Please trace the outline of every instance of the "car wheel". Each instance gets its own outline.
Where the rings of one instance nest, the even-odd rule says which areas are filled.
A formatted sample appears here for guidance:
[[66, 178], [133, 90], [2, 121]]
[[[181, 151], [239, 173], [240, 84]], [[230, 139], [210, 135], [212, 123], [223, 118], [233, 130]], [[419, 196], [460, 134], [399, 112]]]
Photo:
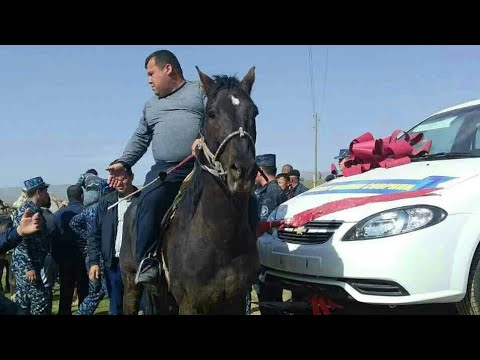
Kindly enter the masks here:
[[468, 281], [466, 294], [463, 300], [456, 305], [459, 313], [463, 315], [480, 315], [480, 248], [477, 248], [471, 266]]

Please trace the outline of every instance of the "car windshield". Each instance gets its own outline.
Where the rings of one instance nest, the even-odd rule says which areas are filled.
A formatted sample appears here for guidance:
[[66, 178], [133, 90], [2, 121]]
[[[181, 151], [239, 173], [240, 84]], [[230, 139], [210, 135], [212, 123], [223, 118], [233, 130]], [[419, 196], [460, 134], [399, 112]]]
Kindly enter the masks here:
[[465, 157], [480, 156], [480, 105], [455, 110], [430, 117], [407, 132], [411, 136], [420, 133], [424, 133], [424, 138], [421, 142], [414, 146], [415, 150], [419, 149], [424, 146], [428, 140], [432, 140], [432, 145], [428, 157], [436, 156], [438, 155], [443, 156], [454, 155], [458, 157]]

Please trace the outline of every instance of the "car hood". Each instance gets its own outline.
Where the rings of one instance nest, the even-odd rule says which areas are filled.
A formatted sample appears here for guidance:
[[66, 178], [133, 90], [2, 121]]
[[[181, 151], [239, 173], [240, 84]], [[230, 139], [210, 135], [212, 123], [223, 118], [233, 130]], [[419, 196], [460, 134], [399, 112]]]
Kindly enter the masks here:
[[[323, 184], [293, 198], [282, 205], [281, 218], [290, 218], [298, 213], [329, 203], [341, 200], [354, 198], [393, 194], [426, 189], [437, 189], [434, 194], [440, 194], [459, 184], [473, 177], [480, 175], [480, 158], [470, 158], [466, 159], [459, 159], [413, 162], [408, 164], [387, 169], [381, 167], [358, 175], [347, 177], [340, 177], [329, 182]], [[371, 213], [398, 206], [402, 206], [409, 203], [418, 203], [418, 198], [384, 201], [373, 204], [368, 204], [326, 215], [321, 219], [329, 220], [358, 221], [369, 215], [365, 212]], [[365, 206], [369, 206], [368, 211]]]

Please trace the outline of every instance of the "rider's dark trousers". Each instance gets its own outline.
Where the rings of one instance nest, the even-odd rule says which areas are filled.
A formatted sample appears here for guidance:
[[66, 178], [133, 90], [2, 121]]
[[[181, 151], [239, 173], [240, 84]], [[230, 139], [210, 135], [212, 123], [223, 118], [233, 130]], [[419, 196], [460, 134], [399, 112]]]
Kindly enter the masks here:
[[[137, 224], [136, 233], [137, 238], [135, 258], [138, 264], [154, 247], [160, 224], [165, 214], [173, 202], [176, 196], [182, 182], [193, 169], [194, 162], [193, 160], [186, 163], [185, 165], [168, 175], [164, 182], [159, 180], [141, 192], [137, 210], [136, 223]], [[165, 171], [178, 163], [157, 162], [151, 169], [146, 176], [145, 184], [149, 183], [157, 177], [160, 171]]]

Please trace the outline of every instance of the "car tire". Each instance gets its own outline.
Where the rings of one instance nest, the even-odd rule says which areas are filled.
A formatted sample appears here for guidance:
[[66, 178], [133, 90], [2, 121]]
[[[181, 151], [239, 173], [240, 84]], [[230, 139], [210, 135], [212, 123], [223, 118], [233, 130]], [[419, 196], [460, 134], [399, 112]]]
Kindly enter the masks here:
[[466, 294], [463, 300], [456, 305], [458, 312], [462, 315], [480, 315], [480, 248], [477, 249], [473, 258], [470, 270], [469, 275]]

